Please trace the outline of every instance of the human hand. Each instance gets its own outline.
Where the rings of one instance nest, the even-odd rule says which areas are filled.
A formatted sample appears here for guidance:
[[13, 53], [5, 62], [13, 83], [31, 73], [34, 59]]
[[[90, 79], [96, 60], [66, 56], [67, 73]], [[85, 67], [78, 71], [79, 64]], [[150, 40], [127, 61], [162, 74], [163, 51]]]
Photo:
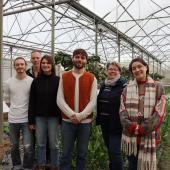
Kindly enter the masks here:
[[35, 128], [35, 125], [29, 125], [29, 129], [32, 130], [36, 129]]
[[75, 114], [70, 117], [70, 118], [72, 122], [73, 123], [77, 124], [81, 122], [77, 119], [76, 114]]

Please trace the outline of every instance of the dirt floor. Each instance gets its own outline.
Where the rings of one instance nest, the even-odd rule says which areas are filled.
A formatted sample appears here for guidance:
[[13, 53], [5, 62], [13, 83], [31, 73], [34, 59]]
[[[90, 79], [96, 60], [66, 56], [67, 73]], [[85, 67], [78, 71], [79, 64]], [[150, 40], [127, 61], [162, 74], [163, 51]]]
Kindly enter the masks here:
[[10, 146], [10, 142], [8, 141], [4, 141], [4, 144], [2, 145], [0, 145], [0, 163], [2, 163], [4, 156], [5, 155], [9, 153]]

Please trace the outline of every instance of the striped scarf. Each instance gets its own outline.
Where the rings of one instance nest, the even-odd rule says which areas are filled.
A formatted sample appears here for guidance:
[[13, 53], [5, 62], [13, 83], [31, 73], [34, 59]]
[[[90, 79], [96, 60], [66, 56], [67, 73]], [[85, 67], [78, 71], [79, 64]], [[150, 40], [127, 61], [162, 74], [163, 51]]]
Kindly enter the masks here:
[[[156, 170], [156, 146], [155, 131], [154, 131], [146, 136], [142, 136], [138, 152], [138, 170]], [[136, 118], [133, 120], [138, 120], [138, 104], [139, 100], [138, 87], [136, 80], [132, 81], [130, 81], [128, 87], [127, 85], [126, 105], [126, 110], [128, 111], [129, 117], [131, 117]], [[156, 102], [156, 87], [154, 81], [149, 76], [145, 86], [144, 105], [144, 110], [143, 115], [145, 119], [146, 120], [153, 112], [154, 107]], [[122, 150], [129, 155], [133, 154], [137, 156], [137, 137], [135, 136], [130, 136], [130, 137], [124, 134], [122, 134]]]

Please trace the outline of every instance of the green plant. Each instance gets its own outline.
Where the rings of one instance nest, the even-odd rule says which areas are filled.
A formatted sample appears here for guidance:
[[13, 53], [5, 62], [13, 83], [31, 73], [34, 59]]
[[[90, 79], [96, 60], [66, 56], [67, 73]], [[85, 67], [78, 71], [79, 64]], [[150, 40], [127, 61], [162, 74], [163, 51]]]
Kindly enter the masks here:
[[150, 75], [154, 80], [158, 80], [158, 81], [166, 77], [163, 77], [165, 76], [158, 74], [160, 73], [151, 73]]
[[108, 168], [108, 157], [106, 149], [102, 136], [100, 126], [96, 126], [94, 122], [93, 121], [92, 132], [88, 149], [88, 161], [87, 165], [88, 165], [87, 169], [90, 170], [109, 169]]
[[167, 113], [165, 117], [165, 119], [162, 126], [161, 127], [161, 142], [157, 150], [157, 154], [158, 160], [159, 161], [165, 158], [165, 153], [164, 155], [165, 150], [165, 146], [167, 145], [169, 130], [170, 132], [170, 104], [168, 99], [167, 102]]
[[55, 54], [55, 58], [54, 59], [56, 64], [62, 63], [61, 64], [64, 68], [66, 71], [72, 69], [72, 64], [71, 55], [68, 54], [61, 51], [59, 51]]
[[132, 76], [128, 68], [124, 67], [122, 67], [121, 75], [127, 79], [128, 80], [129, 80], [133, 77]]
[[166, 94], [170, 94], [170, 87], [165, 87], [165, 92]]
[[3, 130], [5, 134], [9, 134], [9, 127], [8, 122], [4, 122], [3, 125]]

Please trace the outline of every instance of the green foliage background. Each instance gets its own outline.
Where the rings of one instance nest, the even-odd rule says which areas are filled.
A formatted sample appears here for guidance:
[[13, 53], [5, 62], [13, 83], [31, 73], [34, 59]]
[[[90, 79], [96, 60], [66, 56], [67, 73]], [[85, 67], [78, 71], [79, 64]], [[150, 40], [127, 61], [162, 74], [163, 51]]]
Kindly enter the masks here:
[[[170, 129], [170, 100], [167, 96], [167, 101], [166, 114], [165, 119], [161, 127], [161, 142], [157, 150], [158, 161], [160, 161], [164, 159], [165, 157], [165, 151], [166, 153], [165, 146], [166, 146], [169, 139], [168, 140], [168, 136]], [[168, 88], [165, 88], [165, 91], [167, 95], [170, 95], [170, 87], [166, 87]]]

